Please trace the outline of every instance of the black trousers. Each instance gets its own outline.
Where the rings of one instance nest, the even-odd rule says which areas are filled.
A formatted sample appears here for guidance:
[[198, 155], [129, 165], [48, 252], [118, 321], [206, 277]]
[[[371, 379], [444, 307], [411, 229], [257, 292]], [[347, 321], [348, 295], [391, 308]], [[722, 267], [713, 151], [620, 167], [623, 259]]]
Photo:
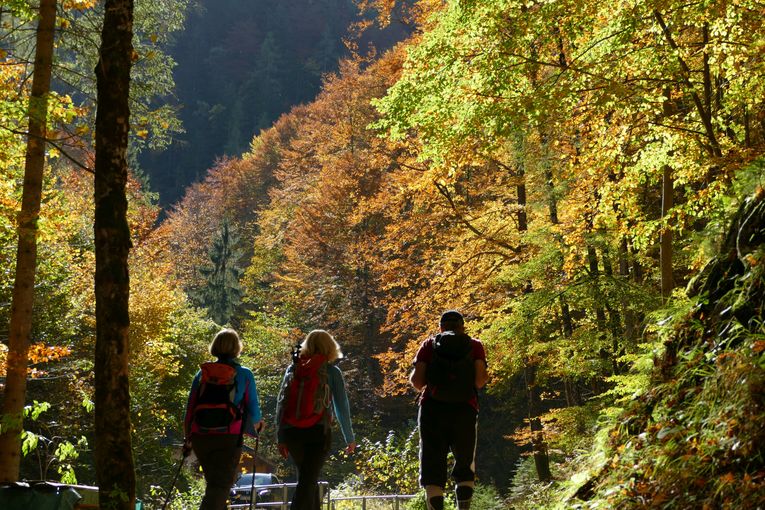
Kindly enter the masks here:
[[194, 434], [192, 438], [192, 447], [202, 468], [206, 483], [206, 490], [199, 510], [226, 510], [226, 502], [235, 479], [242, 449], [239, 443], [239, 434]]
[[450, 450], [456, 461], [450, 474], [456, 483], [475, 480], [475, 454], [477, 435], [477, 411], [468, 403], [449, 404], [426, 399], [420, 406], [418, 420], [420, 435], [420, 486], [434, 485], [444, 488], [447, 481], [447, 457]]
[[285, 443], [293, 460], [297, 466], [298, 474], [298, 480], [296, 490], [291, 505], [291, 510], [320, 510], [320, 503], [318, 482], [321, 469], [325, 462], [330, 450], [331, 442], [331, 433], [329, 428], [320, 423], [312, 427], [303, 429], [291, 427], [284, 429]]

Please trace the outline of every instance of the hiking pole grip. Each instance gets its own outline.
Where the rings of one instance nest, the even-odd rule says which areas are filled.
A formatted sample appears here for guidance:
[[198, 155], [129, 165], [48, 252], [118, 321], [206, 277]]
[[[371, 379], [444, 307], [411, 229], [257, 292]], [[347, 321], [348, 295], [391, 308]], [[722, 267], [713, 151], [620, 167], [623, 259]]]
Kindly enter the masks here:
[[299, 340], [293, 348], [291, 352], [292, 363], [296, 366], [300, 358], [301, 343]]

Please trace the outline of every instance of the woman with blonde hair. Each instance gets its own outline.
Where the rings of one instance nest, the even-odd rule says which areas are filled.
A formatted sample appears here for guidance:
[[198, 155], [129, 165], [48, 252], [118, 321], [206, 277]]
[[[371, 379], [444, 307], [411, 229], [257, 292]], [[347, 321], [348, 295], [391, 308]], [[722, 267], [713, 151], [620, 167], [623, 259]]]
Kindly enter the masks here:
[[242, 342], [234, 329], [222, 329], [215, 336], [209, 347], [210, 354], [218, 359], [214, 362], [204, 362], [194, 379], [190, 390], [184, 423], [185, 432], [184, 455], [192, 448], [202, 468], [207, 487], [199, 510], [225, 510], [227, 497], [234, 482], [242, 450], [243, 433], [254, 437], [263, 429], [262, 417], [254, 375], [250, 369], [241, 366], [237, 360], [243, 348]]
[[343, 356], [339, 345], [329, 333], [323, 330], [312, 330], [300, 345], [299, 351], [293, 354], [293, 362], [286, 370], [277, 402], [276, 414], [278, 423], [277, 434], [279, 452], [286, 458], [291, 456], [298, 469], [298, 483], [291, 505], [292, 510], [320, 510], [318, 482], [320, 471], [329, 453], [331, 442], [331, 425], [336, 417], [347, 446], [346, 453], [353, 453], [356, 447], [350, 416], [350, 409], [342, 373], [334, 363]]

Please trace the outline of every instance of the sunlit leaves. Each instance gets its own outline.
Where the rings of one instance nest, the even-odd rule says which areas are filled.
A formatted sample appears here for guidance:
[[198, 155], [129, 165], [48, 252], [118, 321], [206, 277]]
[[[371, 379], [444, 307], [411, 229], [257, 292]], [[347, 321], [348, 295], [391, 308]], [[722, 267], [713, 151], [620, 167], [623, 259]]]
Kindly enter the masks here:
[[365, 487], [374, 491], [385, 494], [405, 494], [416, 493], [418, 489], [417, 482], [419, 463], [419, 435], [416, 428], [406, 433], [398, 433], [390, 430], [383, 440], [374, 441], [367, 438], [363, 438], [355, 455], [355, 463], [358, 475], [362, 477]]

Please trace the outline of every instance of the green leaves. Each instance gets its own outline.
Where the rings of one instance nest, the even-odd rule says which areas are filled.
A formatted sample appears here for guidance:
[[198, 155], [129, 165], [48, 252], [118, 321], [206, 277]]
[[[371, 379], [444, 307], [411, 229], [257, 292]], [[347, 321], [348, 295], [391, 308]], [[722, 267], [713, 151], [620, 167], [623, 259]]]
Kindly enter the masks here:
[[21, 442], [22, 450], [22, 455], [26, 456], [26, 455], [37, 448], [39, 441], [39, 437], [38, 435], [28, 431], [22, 431], [21, 435], [22, 437], [22, 444]]
[[31, 420], [36, 421], [42, 413], [50, 409], [50, 403], [46, 402], [39, 402], [35, 400], [32, 405], [24, 406], [24, 416], [31, 419]]

